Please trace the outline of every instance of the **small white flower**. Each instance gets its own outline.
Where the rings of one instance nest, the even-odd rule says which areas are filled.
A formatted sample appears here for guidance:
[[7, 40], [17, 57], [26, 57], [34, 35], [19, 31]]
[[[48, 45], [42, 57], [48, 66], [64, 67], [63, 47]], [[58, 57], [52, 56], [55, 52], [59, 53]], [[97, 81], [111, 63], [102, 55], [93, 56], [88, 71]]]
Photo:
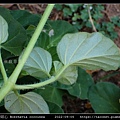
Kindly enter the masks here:
[[92, 7], [92, 6], [90, 6], [89, 8], [91, 11]]
[[50, 37], [54, 35], [54, 30], [52, 28], [49, 32], [49, 37]]

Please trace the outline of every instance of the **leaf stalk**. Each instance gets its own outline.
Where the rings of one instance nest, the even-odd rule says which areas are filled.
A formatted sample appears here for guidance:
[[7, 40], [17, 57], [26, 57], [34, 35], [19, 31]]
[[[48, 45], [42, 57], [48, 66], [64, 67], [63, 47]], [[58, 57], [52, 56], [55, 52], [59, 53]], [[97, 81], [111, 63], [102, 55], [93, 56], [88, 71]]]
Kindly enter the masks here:
[[63, 67], [60, 71], [56, 76], [53, 76], [49, 79], [43, 82], [38, 83], [34, 84], [22, 85], [16, 85], [15, 84], [14, 89], [23, 89], [21, 90], [28, 89], [32, 89], [42, 87], [49, 84], [54, 82], [58, 79], [68, 66], [68, 65], [64, 66]]

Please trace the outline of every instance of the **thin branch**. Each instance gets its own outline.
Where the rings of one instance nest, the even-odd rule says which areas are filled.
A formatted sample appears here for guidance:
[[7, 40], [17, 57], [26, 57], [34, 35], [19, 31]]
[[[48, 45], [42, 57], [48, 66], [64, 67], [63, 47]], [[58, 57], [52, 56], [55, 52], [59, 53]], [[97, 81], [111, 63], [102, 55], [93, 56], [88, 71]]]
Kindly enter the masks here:
[[94, 31], [97, 32], [97, 31], [94, 25], [93, 20], [91, 16], [89, 5], [87, 5], [89, 17], [91, 23]]

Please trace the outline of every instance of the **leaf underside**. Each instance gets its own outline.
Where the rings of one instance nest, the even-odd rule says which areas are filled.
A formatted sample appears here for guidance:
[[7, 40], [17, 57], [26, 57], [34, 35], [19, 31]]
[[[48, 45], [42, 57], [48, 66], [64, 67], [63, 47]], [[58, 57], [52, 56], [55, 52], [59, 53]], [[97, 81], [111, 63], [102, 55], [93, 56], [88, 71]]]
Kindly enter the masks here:
[[69, 66], [64, 72], [64, 74], [63, 72], [58, 80], [60, 83], [67, 85], [71, 85], [75, 83], [77, 79], [78, 75], [77, 68], [76, 66]]
[[0, 44], [5, 42], [7, 40], [8, 36], [8, 25], [5, 19], [0, 15]]
[[52, 64], [52, 59], [50, 53], [45, 50], [44, 49], [39, 47], [35, 47], [32, 51], [25, 64], [23, 68], [25, 71], [26, 71], [32, 76], [41, 78], [48, 77]]
[[[63, 84], [70, 85], [75, 83], [77, 79], [78, 75], [77, 68], [76, 66], [68, 66], [70, 67], [66, 68], [66, 70], [62, 73], [58, 79], [59, 82]], [[58, 74], [63, 66], [63, 64], [62, 63], [58, 61], [54, 61], [53, 63], [55, 70], [55, 75], [57, 75], [57, 72]]]
[[120, 63], [120, 52], [119, 48], [115, 45], [113, 41], [108, 38], [104, 36], [100, 33], [96, 32], [97, 33], [78, 32], [80, 33], [71, 34], [67, 34], [62, 38], [57, 47], [57, 52], [59, 57], [61, 61], [64, 65], [77, 65], [83, 68], [90, 69], [88, 70], [102, 69], [107, 71], [108, 70], [115, 70], [119, 67]]
[[14, 92], [10, 92], [5, 98], [5, 108], [11, 113], [49, 113], [49, 109], [46, 102], [44, 100], [39, 94], [32, 92], [28, 92], [28, 93], [17, 96]]

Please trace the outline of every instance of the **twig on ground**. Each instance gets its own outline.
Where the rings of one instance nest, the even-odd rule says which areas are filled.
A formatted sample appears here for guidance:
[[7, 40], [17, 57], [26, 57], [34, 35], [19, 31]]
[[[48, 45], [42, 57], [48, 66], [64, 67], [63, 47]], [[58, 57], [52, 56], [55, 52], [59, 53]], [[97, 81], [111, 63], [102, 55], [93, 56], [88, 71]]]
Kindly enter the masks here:
[[88, 9], [89, 18], [92, 25], [94, 31], [97, 32], [97, 31], [94, 25], [93, 20], [91, 16], [89, 5], [87, 5]]

